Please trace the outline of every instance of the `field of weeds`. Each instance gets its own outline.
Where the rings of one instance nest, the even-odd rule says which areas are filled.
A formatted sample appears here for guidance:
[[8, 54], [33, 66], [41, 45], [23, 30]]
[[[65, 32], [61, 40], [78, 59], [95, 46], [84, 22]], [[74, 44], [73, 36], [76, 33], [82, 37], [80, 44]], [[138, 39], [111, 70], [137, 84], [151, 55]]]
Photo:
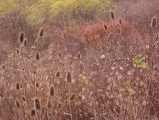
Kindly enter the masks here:
[[78, 2], [73, 0], [64, 0], [50, 1], [37, 0], [27, 1], [7, 0], [4, 2], [0, 2], [0, 90], [0, 120], [158, 120], [159, 118], [159, 27], [158, 22], [159, 14], [159, 0], [153, 0], [79, 0]]

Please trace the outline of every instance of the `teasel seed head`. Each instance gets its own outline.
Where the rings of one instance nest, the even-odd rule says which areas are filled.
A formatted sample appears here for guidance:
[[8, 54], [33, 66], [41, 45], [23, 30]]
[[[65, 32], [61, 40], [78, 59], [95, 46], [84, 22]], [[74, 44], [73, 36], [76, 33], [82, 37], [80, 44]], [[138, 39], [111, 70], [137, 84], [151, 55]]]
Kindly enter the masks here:
[[71, 73], [69, 72], [67, 72], [67, 78], [66, 79], [69, 84], [72, 82]]
[[20, 86], [21, 90], [23, 87], [23, 85], [21, 83]]
[[72, 94], [70, 97], [71, 102], [73, 99], [74, 101], [75, 95], [75, 94]]
[[81, 57], [80, 53], [78, 53], [77, 56], [78, 59], [82, 58]]
[[47, 107], [50, 108], [52, 107], [52, 105], [51, 101], [48, 101], [47, 103]]
[[122, 22], [122, 20], [120, 18], [119, 21], [120, 25]]
[[114, 14], [112, 10], [111, 13], [111, 18], [114, 19]]
[[17, 108], [20, 108], [21, 105], [18, 99], [16, 99], [15, 104]]
[[19, 42], [23, 43], [21, 42], [23, 42], [25, 37], [25, 33], [23, 32], [21, 32], [19, 36]]
[[40, 53], [38, 52], [36, 52], [35, 56], [37, 61], [38, 60], [40, 59]]
[[22, 101], [25, 102], [26, 100], [26, 99], [23, 95], [22, 97]]
[[59, 57], [61, 57], [62, 56], [60, 52], [59, 53]]
[[40, 28], [39, 32], [39, 36], [42, 37], [43, 36], [45, 31], [44, 28]]
[[16, 89], [19, 90], [20, 88], [20, 83], [16, 83]]
[[35, 88], [38, 88], [39, 86], [39, 82], [36, 82], [35, 84]]
[[57, 105], [59, 109], [62, 107], [62, 103], [60, 102], [58, 102], [58, 105]]
[[60, 75], [60, 71], [57, 71], [56, 76], [57, 77], [61, 76]]
[[50, 96], [54, 96], [55, 92], [55, 87], [52, 85], [50, 88]]
[[106, 27], [108, 26], [104, 24], [104, 29], [107, 30], [108, 28]]
[[35, 98], [34, 103], [36, 109], [39, 110], [40, 108], [40, 100], [37, 98]]
[[38, 72], [34, 71], [34, 73], [33, 71], [34, 75]]
[[19, 54], [20, 52], [18, 48], [16, 48], [16, 53]]
[[47, 115], [48, 118], [50, 118], [52, 114], [51, 112], [48, 112]]
[[151, 25], [153, 28], [157, 26], [157, 18], [155, 17], [153, 17], [151, 23]]
[[25, 38], [24, 41], [24, 46], [27, 46], [28, 42], [27, 38]]
[[6, 69], [6, 65], [3, 64], [2, 67], [3, 71], [4, 70]]
[[32, 109], [30, 114], [31, 116], [35, 116], [36, 112], [35, 109]]

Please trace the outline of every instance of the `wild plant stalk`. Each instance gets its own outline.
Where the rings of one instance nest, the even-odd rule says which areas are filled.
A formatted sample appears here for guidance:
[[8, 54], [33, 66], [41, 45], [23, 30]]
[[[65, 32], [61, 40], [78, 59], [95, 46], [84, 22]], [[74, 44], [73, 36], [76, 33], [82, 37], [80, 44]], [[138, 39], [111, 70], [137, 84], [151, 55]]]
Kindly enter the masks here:
[[154, 43], [153, 41], [152, 46], [152, 48], [154, 44], [154, 63], [155, 63], [157, 58], [156, 57], [157, 53], [156, 48], [157, 50], [157, 44], [155, 36], [155, 28], [157, 25], [157, 18], [155, 17], [153, 17], [151, 21], [152, 33]]

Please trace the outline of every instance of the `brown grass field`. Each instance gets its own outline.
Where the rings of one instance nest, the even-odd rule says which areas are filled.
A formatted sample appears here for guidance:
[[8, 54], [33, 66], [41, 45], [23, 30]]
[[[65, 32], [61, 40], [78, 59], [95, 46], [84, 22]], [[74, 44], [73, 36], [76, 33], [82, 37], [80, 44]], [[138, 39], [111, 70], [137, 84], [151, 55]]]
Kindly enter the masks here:
[[[107, 17], [102, 17], [92, 21], [85, 21], [70, 19], [69, 18], [67, 23], [61, 20], [46, 24], [37, 29], [33, 29], [28, 27], [19, 27], [16, 21], [17, 28], [8, 29], [7, 22], [2, 22], [0, 28], [0, 41], [1, 45], [0, 50], [0, 120], [158, 120], [159, 118], [159, 32], [159, 27], [157, 19], [159, 18], [159, 2], [154, 0], [150, 1], [146, 0], [144, 5], [142, 1], [138, 1], [114, 0], [118, 8], [116, 11], [108, 11], [106, 14]], [[135, 62], [135, 56], [140, 55], [142, 56]]]

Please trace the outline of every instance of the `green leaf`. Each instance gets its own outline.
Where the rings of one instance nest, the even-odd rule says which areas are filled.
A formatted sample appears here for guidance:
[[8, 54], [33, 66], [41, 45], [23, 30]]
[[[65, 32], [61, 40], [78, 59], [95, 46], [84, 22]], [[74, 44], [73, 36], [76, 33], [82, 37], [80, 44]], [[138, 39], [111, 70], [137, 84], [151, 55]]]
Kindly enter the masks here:
[[131, 93], [130, 92], [130, 87], [126, 87], [127, 92]]
[[126, 90], [124, 88], [121, 88], [117, 89], [121, 92]]

